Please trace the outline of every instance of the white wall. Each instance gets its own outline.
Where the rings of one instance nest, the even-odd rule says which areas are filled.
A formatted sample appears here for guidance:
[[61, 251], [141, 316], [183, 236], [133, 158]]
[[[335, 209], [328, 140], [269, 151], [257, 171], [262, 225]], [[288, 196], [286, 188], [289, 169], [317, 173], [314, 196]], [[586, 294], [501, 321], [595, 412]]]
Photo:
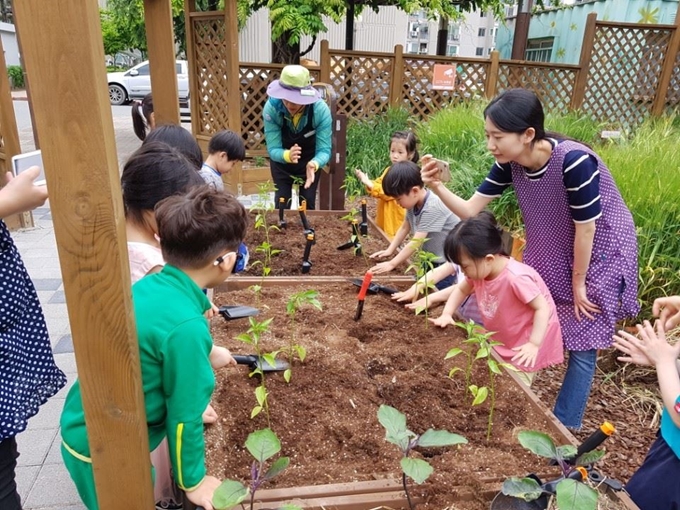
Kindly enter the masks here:
[[20, 59], [18, 46], [16, 36], [15, 25], [2, 22], [0, 22], [0, 36], [2, 40], [2, 45], [4, 49], [6, 64], [7, 66], [14, 65], [20, 65]]

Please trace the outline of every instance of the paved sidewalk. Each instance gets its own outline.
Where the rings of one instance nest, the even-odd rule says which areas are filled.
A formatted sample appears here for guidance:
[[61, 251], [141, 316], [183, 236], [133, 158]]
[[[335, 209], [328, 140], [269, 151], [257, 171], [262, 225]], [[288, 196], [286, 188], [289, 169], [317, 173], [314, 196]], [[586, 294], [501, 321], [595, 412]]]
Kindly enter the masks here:
[[[85, 510], [61, 459], [60, 446], [59, 419], [67, 392], [77, 375], [60, 266], [49, 203], [33, 212], [35, 227], [12, 232], [12, 236], [36, 288], [45, 315], [56, 362], [68, 377], [68, 385], [41, 407], [40, 412], [29, 421], [27, 430], [17, 436], [19, 455], [17, 473], [17, 482], [24, 510]], [[119, 163], [121, 167], [129, 155], [140, 146], [140, 142], [135, 136], [128, 118], [114, 119], [114, 125]], [[34, 148], [31, 129], [22, 129], [19, 134], [23, 152]]]

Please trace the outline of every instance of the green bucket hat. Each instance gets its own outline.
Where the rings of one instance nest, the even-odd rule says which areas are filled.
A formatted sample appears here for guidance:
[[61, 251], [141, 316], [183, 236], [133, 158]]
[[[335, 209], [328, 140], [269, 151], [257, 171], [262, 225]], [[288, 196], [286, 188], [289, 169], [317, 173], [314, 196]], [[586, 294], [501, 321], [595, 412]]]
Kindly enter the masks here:
[[267, 89], [267, 93], [270, 97], [289, 101], [296, 104], [303, 105], [313, 104], [321, 98], [320, 93], [311, 84], [309, 70], [303, 66], [299, 65], [289, 65], [284, 67], [281, 73], [280, 79], [272, 82]]

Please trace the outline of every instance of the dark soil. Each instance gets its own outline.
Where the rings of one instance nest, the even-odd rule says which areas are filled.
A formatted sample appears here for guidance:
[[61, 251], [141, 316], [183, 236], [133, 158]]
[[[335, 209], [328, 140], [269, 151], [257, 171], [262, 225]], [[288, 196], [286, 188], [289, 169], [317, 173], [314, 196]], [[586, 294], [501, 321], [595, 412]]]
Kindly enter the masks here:
[[[424, 317], [416, 317], [381, 294], [367, 296], [362, 320], [354, 322], [357, 289], [349, 284], [317, 285], [324, 310], [306, 309], [298, 312], [295, 319], [295, 343], [304, 345], [309, 354], [304, 363], [294, 362], [291, 383], [285, 383], [281, 374], [269, 374], [266, 379], [270, 410], [270, 424], [264, 413], [251, 420], [250, 413], [256, 403], [254, 392], [259, 378], [249, 378], [246, 367], [229, 368], [218, 372], [213, 404], [221, 420], [206, 429], [207, 459], [211, 475], [247, 480], [252, 460], [243, 445], [249, 433], [270, 425], [282, 442], [282, 454], [291, 457], [291, 466], [269, 486], [309, 485], [400, 477], [398, 447], [386, 442], [376, 415], [379, 405], [388, 404], [406, 414], [408, 427], [418, 434], [430, 428], [443, 429], [463, 435], [470, 443], [457, 447], [418, 450], [414, 455], [430, 462], [436, 471], [430, 476], [427, 509], [451, 508], [456, 486], [478, 487], [480, 478], [518, 476], [533, 472], [545, 474], [557, 473], [541, 459], [521, 448], [515, 437], [518, 430], [533, 429], [551, 433], [547, 420], [529, 404], [527, 397], [508, 375], [498, 376], [495, 414], [491, 440], [486, 439], [489, 402], [473, 407], [461, 371], [451, 379], [447, 377], [452, 366], [464, 367], [463, 356], [444, 361], [448, 349], [461, 345], [462, 330], [452, 327], [443, 330], [425, 327]], [[596, 391], [588, 413], [588, 431], [603, 418], [615, 421], [620, 433], [606, 447], [611, 452], [602, 464], [605, 473], [625, 479], [641, 460], [652, 439], [650, 433], [643, 436], [634, 411], [619, 400]], [[258, 301], [250, 290], [215, 294], [216, 305], [243, 303], [263, 310], [257, 319], [274, 318], [269, 332], [261, 339], [265, 351], [284, 349], [291, 339], [291, 327], [285, 309], [289, 294], [311, 288], [301, 285], [290, 287], [265, 287]], [[251, 353], [253, 348], [234, 339], [249, 327], [246, 319], [228, 322], [219, 317], [211, 320], [215, 343], [229, 348], [234, 353]], [[559, 368], [542, 373], [533, 386], [550, 407], [562, 377]], [[486, 386], [489, 376], [481, 365], [472, 373], [472, 383]], [[454, 508], [488, 508], [489, 503], [477, 492], [477, 501], [467, 501]], [[329, 244], [334, 245], [345, 239], [335, 236]]]

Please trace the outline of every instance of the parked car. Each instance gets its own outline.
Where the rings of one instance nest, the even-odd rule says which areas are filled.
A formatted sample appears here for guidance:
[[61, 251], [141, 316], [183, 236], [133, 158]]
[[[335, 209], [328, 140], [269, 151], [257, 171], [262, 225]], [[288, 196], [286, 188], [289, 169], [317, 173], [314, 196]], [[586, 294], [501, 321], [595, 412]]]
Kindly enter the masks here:
[[[141, 99], [151, 91], [151, 86], [149, 66], [149, 62], [145, 61], [124, 72], [119, 72], [107, 73], [107, 77], [110, 101], [112, 105], [122, 105], [134, 99]], [[180, 106], [188, 108], [189, 95], [188, 62], [183, 60], [176, 60], [176, 68], [178, 83], [178, 93]]]

